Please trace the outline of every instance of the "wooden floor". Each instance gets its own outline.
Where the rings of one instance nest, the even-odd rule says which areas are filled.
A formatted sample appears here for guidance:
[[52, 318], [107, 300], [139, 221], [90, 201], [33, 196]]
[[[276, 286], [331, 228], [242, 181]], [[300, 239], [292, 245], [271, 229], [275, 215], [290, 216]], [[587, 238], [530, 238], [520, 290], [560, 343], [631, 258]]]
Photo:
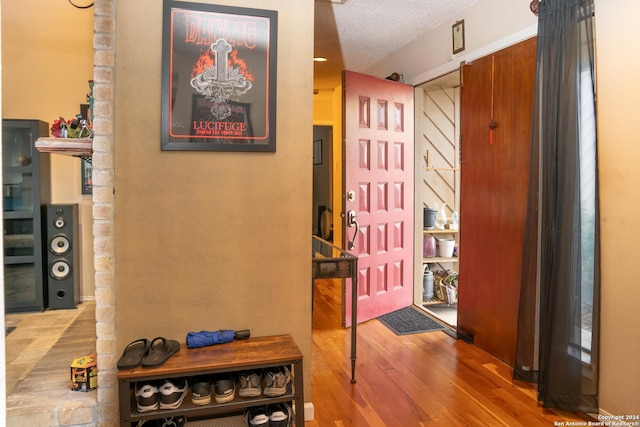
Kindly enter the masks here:
[[317, 280], [315, 284], [315, 304], [313, 321], [312, 376], [312, 399], [316, 419], [305, 423], [305, 427], [350, 426], [382, 426], [386, 427], [431, 426], [554, 426], [554, 422], [585, 421], [589, 417], [543, 409], [537, 402], [534, 385], [512, 380], [512, 368], [476, 347], [461, 340], [456, 340], [444, 332], [432, 332], [398, 336], [376, 319], [358, 325], [356, 384], [350, 384], [350, 329], [341, 329], [340, 281]]

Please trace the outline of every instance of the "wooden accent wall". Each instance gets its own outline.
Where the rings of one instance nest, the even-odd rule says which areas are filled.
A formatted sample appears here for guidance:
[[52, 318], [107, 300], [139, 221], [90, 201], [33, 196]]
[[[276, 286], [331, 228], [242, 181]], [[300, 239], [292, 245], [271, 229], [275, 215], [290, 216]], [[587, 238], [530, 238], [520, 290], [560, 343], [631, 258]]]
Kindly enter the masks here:
[[461, 254], [460, 277], [458, 327], [473, 336], [474, 344], [513, 366], [517, 331], [517, 318], [526, 205], [528, 192], [532, 105], [535, 71], [536, 42], [533, 38], [462, 66], [461, 111], [461, 200], [460, 249]]

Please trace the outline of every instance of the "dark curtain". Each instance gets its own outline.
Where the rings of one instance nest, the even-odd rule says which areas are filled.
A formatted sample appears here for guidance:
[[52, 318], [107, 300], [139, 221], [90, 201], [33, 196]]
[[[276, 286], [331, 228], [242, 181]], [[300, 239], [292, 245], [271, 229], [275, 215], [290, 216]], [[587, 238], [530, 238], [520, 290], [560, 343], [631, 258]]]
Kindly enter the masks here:
[[575, 412], [598, 412], [598, 394], [600, 259], [595, 103], [595, 75], [593, 22], [594, 18], [593, 0], [544, 0], [539, 3], [536, 76], [532, 129], [531, 175], [523, 257], [523, 266], [518, 325], [518, 336], [514, 379], [538, 382], [538, 399], [546, 407]]

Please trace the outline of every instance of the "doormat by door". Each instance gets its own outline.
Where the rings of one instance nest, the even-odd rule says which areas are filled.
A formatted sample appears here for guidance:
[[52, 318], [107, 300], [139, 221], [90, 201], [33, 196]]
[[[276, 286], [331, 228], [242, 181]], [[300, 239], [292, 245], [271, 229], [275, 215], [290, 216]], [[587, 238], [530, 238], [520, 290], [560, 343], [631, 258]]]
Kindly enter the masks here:
[[10, 333], [16, 329], [16, 327], [14, 326], [9, 326], [11, 327], [6, 327], [5, 330], [5, 337], [9, 335]]
[[379, 316], [378, 319], [390, 329], [398, 335], [411, 334], [426, 332], [439, 331], [445, 330], [446, 327], [434, 320], [421, 310], [411, 306], [409, 306], [387, 314]]

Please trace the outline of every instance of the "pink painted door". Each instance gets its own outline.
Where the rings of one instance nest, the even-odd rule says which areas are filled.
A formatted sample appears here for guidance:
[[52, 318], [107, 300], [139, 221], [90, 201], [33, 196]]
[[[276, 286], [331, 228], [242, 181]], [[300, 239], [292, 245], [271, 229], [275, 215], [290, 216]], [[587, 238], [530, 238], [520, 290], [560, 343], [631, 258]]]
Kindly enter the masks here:
[[[343, 210], [345, 214], [344, 237], [344, 248], [358, 257], [358, 281], [357, 285], [358, 305], [357, 322], [362, 322], [410, 305], [413, 299], [413, 236], [414, 128], [413, 87], [400, 83], [353, 72], [345, 71], [343, 76], [344, 104], [344, 199]], [[351, 292], [346, 288], [345, 297], [345, 324], [351, 326]]]

